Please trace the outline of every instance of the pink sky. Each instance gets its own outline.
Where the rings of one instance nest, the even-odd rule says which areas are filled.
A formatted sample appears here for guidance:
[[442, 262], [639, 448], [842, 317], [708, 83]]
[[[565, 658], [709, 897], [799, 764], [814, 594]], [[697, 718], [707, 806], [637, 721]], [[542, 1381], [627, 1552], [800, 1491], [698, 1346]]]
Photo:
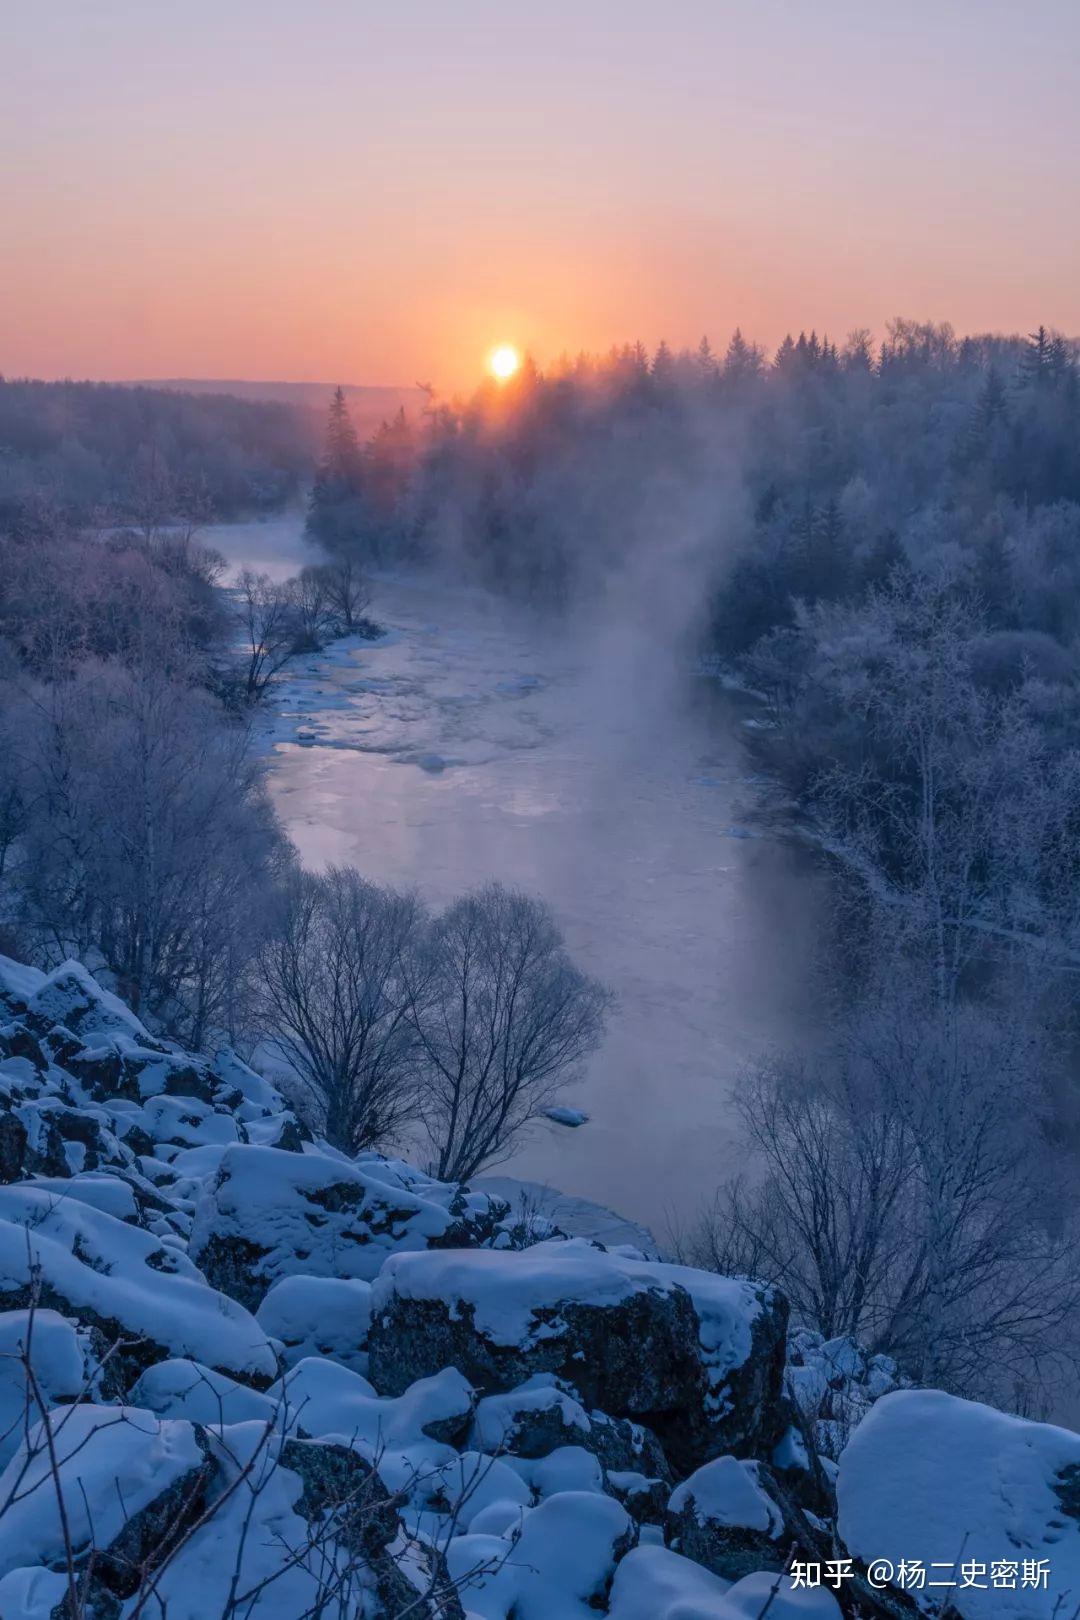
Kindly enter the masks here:
[[674, 0], [662, 7], [630, 0], [400, 0], [392, 7], [363, 0], [189, 0], [177, 7], [132, 0], [55, 0], [8, 17], [0, 69], [0, 370], [10, 375], [255, 377], [468, 386], [499, 339], [533, 349], [539, 360], [628, 339], [723, 345], [734, 325], [770, 344], [800, 325], [839, 335], [898, 313], [952, 321], [960, 329], [1027, 329], [1039, 321], [1080, 334], [1080, 9], [1070, 0], [906, 0]]

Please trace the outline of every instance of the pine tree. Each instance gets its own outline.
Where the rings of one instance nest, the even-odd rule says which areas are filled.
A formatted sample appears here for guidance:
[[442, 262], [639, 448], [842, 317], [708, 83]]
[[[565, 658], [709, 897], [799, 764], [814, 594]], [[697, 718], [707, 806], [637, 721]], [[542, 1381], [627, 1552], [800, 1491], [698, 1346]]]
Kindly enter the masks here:
[[318, 465], [310, 499], [307, 520], [307, 532], [331, 549], [355, 539], [360, 529], [363, 485], [363, 455], [342, 386], [335, 389], [330, 403], [323, 454]]

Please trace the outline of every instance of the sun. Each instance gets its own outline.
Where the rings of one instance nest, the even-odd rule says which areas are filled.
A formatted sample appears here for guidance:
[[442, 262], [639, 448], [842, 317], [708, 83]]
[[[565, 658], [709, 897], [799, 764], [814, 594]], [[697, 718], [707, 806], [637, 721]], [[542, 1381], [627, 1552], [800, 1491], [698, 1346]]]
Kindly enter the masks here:
[[503, 343], [494, 348], [488, 358], [488, 369], [498, 381], [508, 381], [521, 367], [521, 357], [517, 349], [509, 343]]

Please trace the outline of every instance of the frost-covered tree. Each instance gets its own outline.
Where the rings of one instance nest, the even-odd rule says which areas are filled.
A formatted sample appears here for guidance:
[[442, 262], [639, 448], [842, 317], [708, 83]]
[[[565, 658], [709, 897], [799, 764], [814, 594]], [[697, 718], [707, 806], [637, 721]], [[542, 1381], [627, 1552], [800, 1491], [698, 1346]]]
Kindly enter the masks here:
[[424, 913], [416, 900], [365, 881], [353, 868], [335, 867], [322, 874], [297, 873], [286, 883], [275, 907], [274, 924], [260, 958], [258, 1005], [266, 1033], [296, 1075], [307, 1100], [307, 1112], [334, 1145], [351, 1154], [390, 1139], [416, 1116], [420, 1050], [413, 1013], [415, 997], [421, 993]]
[[798, 1320], [830, 1337], [846, 1333], [896, 1357], [914, 1381], [1018, 1405], [1038, 1405], [1048, 1385], [1080, 1359], [1080, 1281], [1074, 1220], [1061, 1212], [1067, 1160], [1047, 1146], [1045, 1131], [1055, 1064], [1037, 1019], [1015, 1004], [1006, 1015], [972, 1005], [941, 1006], [932, 983], [918, 987], [898, 963], [895, 972], [858, 1009], [841, 1020], [831, 1045], [816, 1054], [780, 1053], [750, 1067], [732, 1093], [754, 1169], [727, 1185], [688, 1248], [699, 1262], [768, 1278], [786, 1289]]
[[574, 966], [549, 908], [540, 901], [493, 884], [459, 900], [439, 917], [432, 931], [424, 983], [413, 1001], [423, 1058], [421, 1096], [422, 1124], [430, 1145], [432, 1171], [443, 1178], [464, 1179], [509, 1154], [528, 1123], [554, 1102], [561, 1088], [576, 1077], [601, 1038], [610, 999], [603, 987]]

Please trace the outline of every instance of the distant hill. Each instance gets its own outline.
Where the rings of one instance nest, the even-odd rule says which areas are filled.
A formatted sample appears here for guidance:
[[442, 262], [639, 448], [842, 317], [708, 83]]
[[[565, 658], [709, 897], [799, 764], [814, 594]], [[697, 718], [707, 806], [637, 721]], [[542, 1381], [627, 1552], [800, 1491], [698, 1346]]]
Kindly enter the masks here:
[[[243, 399], [282, 403], [323, 413], [337, 384], [329, 382], [258, 381], [245, 379], [206, 379], [172, 378], [168, 379], [138, 379], [134, 385], [198, 395], [224, 394]], [[393, 415], [402, 407], [411, 415], [418, 414], [426, 399], [419, 387], [377, 386], [342, 384], [360, 437], [367, 437], [385, 419]]]

